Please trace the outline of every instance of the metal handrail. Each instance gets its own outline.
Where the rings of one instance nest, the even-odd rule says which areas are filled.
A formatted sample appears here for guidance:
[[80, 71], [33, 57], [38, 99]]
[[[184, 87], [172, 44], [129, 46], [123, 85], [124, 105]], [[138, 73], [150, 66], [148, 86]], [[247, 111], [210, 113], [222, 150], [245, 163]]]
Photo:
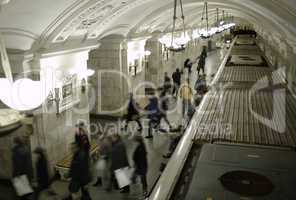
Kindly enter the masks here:
[[[197, 130], [197, 126], [198, 120], [191, 120], [185, 132], [173, 154], [168, 163], [159, 180], [153, 189], [150, 196], [146, 200], [168, 200], [172, 194], [175, 186], [178, 180], [183, 169], [185, 163], [192, 147], [193, 143]], [[231, 51], [234, 45], [236, 38], [235, 38], [232, 43], [230, 48], [219, 68], [218, 72], [213, 80], [210, 85], [213, 85], [218, 79], [222, 71], [221, 68], [224, 68]], [[199, 106], [199, 109], [195, 113], [192, 119], [197, 119], [199, 114], [201, 111], [202, 106]], [[200, 104], [204, 104], [206, 98], [208, 95], [207, 93]]]

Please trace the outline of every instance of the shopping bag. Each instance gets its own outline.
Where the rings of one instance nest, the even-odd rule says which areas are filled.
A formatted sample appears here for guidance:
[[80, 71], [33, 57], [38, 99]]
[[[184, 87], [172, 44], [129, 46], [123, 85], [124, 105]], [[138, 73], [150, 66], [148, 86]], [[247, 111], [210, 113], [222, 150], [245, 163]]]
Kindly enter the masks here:
[[105, 159], [99, 159], [96, 164], [96, 170], [99, 171], [103, 171], [107, 168], [107, 164]]
[[132, 183], [131, 178], [132, 180], [133, 170], [134, 169], [127, 167], [123, 168], [120, 169], [116, 170], [115, 171], [115, 175], [119, 188], [122, 188], [131, 184]]
[[26, 175], [22, 175], [17, 177], [16, 177], [12, 179], [12, 182], [18, 196], [21, 196], [19, 197], [33, 193], [33, 190], [30, 184], [27, 176]]

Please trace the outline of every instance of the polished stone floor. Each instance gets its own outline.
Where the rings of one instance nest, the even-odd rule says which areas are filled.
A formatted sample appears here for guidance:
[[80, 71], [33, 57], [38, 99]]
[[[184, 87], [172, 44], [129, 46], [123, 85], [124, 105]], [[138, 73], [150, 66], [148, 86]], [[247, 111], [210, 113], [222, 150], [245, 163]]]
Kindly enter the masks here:
[[[145, 139], [145, 143], [148, 151], [149, 168], [148, 175], [148, 179], [149, 191], [152, 190], [154, 185], [161, 174], [160, 170], [161, 163], [165, 163], [168, 161], [161, 156], [167, 152], [170, 138], [169, 138], [168, 134], [155, 134], [153, 139]], [[89, 186], [89, 190], [92, 198], [95, 199], [108, 199], [117, 200], [126, 199], [130, 200], [135, 199], [143, 199], [141, 188], [141, 186], [139, 183], [131, 186], [131, 192], [128, 194], [122, 194], [114, 190], [110, 192], [105, 191], [103, 187], [97, 187]], [[224, 54], [223, 50], [211, 51], [213, 52], [208, 53], [208, 57], [206, 63], [206, 67], [207, 81], [210, 82], [217, 70], [220, 64]], [[67, 195], [68, 182], [62, 181], [55, 181], [52, 186], [52, 189], [59, 195], [55, 196], [50, 196], [46, 193], [42, 194], [41, 200], [60, 200]], [[182, 123], [184, 123], [181, 114], [181, 103], [179, 99], [177, 101], [172, 99], [170, 102], [170, 107], [177, 106], [176, 110], [168, 115], [169, 120], [175, 128]], [[0, 183], [0, 200], [13, 200], [13, 189], [4, 183]], [[123, 137], [125, 144], [126, 144], [129, 157], [130, 160], [135, 147], [134, 143], [131, 139], [131, 133], [126, 133]], [[196, 68], [196, 64], [192, 68], [193, 72], [190, 76], [190, 83], [193, 88], [197, 75]], [[115, 121], [109, 120], [92, 119], [92, 122], [99, 123], [103, 123], [105, 124], [112, 123]], [[184, 81], [188, 73], [184, 73], [181, 81]], [[143, 136], [147, 135], [147, 128], [145, 128], [142, 134]], [[161, 127], [168, 128], [167, 125], [162, 122]], [[168, 72], [170, 76], [175, 69], [172, 69]], [[143, 121], [144, 125], [148, 122]], [[135, 123], [130, 126], [136, 126]]]

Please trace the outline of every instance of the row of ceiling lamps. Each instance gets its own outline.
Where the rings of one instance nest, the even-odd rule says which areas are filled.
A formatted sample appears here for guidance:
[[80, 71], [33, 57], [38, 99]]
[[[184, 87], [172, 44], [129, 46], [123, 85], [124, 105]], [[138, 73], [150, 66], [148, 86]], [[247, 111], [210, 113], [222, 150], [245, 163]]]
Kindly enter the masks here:
[[174, 6], [173, 27], [172, 32], [171, 34], [167, 34], [163, 36], [159, 39], [159, 42], [166, 46], [166, 47], [172, 51], [180, 51], [185, 50], [186, 44], [192, 39], [202, 38], [203, 39], [207, 39], [216, 34], [218, 34], [235, 26], [235, 24], [233, 21], [233, 16], [232, 19], [229, 16], [226, 20], [225, 17], [224, 12], [223, 10], [223, 15], [221, 21], [219, 18], [219, 10], [217, 7], [216, 12], [217, 17], [216, 22], [211, 28], [209, 27], [208, 14], [208, 4], [205, 0], [204, 4], [201, 21], [200, 28], [193, 30], [191, 38], [189, 35], [187, 31], [185, 31], [185, 24], [184, 22], [185, 18], [183, 13], [183, 9], [182, 0], [179, 0], [181, 12], [181, 17], [183, 25], [183, 30], [180, 34], [180, 32], [175, 32], [175, 27], [177, 18], [176, 13], [177, 15], [177, 2], [178, 0], [174, 0]]

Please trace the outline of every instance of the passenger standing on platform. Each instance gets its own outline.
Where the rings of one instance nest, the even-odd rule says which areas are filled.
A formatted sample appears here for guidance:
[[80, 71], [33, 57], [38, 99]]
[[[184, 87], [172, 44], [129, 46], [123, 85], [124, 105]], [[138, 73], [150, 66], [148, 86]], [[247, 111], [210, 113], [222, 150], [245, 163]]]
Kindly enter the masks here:
[[[111, 136], [112, 141], [111, 160], [111, 177], [109, 186], [108, 191], [112, 190], [112, 186], [114, 185], [118, 188], [115, 177], [115, 171], [119, 169], [125, 168], [130, 166], [128, 160], [126, 148], [124, 143], [121, 138], [118, 134]], [[126, 186], [122, 188], [121, 189], [120, 193], [128, 193], [130, 190], [130, 186]]]
[[178, 95], [178, 91], [180, 87], [181, 83], [181, 73], [178, 67], [175, 72], [172, 74], [173, 84], [173, 88], [172, 95], [175, 95], [176, 93], [176, 97]]
[[198, 76], [200, 72], [201, 69], [204, 75], [205, 73], [205, 68], [207, 53], [206, 46], [203, 46], [203, 49], [199, 57], [198, 57], [199, 59], [197, 68]]
[[72, 200], [74, 195], [78, 193], [81, 189], [81, 193], [82, 195], [81, 200], [91, 200], [91, 199], [90, 195], [86, 186], [91, 180], [90, 165], [90, 156], [88, 152], [83, 148], [76, 143], [73, 143], [72, 150], [74, 154], [71, 162], [69, 175], [71, 179], [69, 186], [70, 196], [65, 200]]
[[[30, 183], [32, 182], [33, 176], [33, 169], [31, 155], [28, 145], [25, 144], [24, 138], [20, 137], [16, 137], [13, 139], [14, 145], [14, 147], [12, 149], [12, 174], [13, 178], [18, 177], [24, 175], [26, 175]], [[20, 197], [20, 200], [24, 200], [28, 199], [29, 194], [24, 196]]]
[[154, 90], [149, 98], [149, 103], [146, 107], [146, 109], [148, 113], [148, 120], [149, 118], [148, 127], [148, 136], [145, 137], [149, 139], [152, 138], [153, 138], [152, 131], [153, 127], [155, 127], [159, 125], [160, 121], [160, 114], [159, 105], [159, 101], [156, 95]]
[[170, 77], [169, 77], [167, 72], [165, 72], [164, 75], [164, 79], [163, 90], [166, 94], [170, 91], [171, 87], [171, 81]]
[[36, 200], [38, 200], [41, 192], [48, 189], [50, 184], [49, 177], [48, 164], [47, 157], [44, 150], [40, 147], [37, 147], [34, 151], [34, 152], [37, 156], [36, 165], [35, 164], [37, 183], [37, 187], [35, 191], [34, 198]]
[[189, 109], [193, 106], [191, 105], [193, 94], [192, 90], [189, 84], [189, 79], [187, 79], [185, 84], [182, 85], [180, 91], [180, 96], [182, 100], [182, 116], [185, 116], [185, 113], [189, 114]]
[[146, 147], [143, 140], [141, 136], [137, 136], [136, 135], [135, 140], [137, 144], [136, 150], [134, 151], [133, 158], [135, 169], [134, 175], [133, 178], [133, 182], [135, 182], [138, 175], [140, 177], [142, 185], [143, 191], [143, 195], [146, 196], [147, 196], [147, 188], [148, 190], [147, 177], [148, 165], [147, 156], [147, 152]]
[[142, 131], [142, 125], [140, 121], [140, 115], [138, 110], [138, 106], [133, 97], [133, 95], [134, 94], [130, 93], [130, 96], [127, 110], [126, 123], [124, 128], [126, 132], [128, 127], [129, 122], [134, 121], [136, 121], [138, 125], [139, 126], [138, 131]]
[[84, 123], [82, 122], [80, 122], [77, 126], [76, 124], [75, 138], [75, 142], [78, 146], [84, 150], [89, 153], [91, 145], [90, 144], [86, 128]]

